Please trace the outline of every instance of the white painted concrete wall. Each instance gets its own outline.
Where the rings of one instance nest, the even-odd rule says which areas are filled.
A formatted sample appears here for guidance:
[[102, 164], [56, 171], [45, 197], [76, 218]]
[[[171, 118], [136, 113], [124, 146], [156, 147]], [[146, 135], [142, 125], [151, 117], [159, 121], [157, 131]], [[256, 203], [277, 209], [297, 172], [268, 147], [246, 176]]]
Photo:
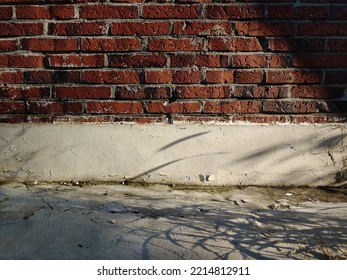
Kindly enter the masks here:
[[243, 185], [286, 186], [299, 185], [320, 186], [346, 183], [342, 175], [346, 173], [347, 159], [347, 125], [273, 125], [235, 124], [231, 125], [215, 124], [208, 125], [182, 124], [169, 125], [159, 124], [144, 125], [98, 124], [2, 124], [0, 128], [0, 181], [71, 181], [119, 181], [128, 180], [158, 183], [223, 185]]

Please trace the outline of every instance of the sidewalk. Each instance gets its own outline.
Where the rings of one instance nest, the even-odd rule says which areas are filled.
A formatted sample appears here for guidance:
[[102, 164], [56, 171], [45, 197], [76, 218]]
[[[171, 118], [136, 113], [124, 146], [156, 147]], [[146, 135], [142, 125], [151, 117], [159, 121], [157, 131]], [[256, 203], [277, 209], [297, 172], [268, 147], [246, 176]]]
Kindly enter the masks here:
[[245, 188], [202, 188], [172, 187], [161, 185], [84, 185], [77, 183], [45, 184], [27, 185], [20, 183], [8, 183], [0, 185], [0, 259], [347, 259], [347, 189], [324, 190], [303, 188], [290, 189], [249, 187]]

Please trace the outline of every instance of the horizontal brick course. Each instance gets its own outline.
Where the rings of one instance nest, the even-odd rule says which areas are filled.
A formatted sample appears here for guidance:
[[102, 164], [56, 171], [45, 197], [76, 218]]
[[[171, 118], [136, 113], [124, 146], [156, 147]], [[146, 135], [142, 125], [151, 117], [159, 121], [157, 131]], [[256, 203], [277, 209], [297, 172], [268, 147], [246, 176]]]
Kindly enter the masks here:
[[301, 0], [299, 6], [296, 0], [257, 1], [247, 0], [226, 1], [194, 0], [165, 1], [121, 0], [100, 1], [88, 0], [37, 1], [33, 0], [0, 0], [0, 122], [51, 122], [55, 120], [67, 122], [120, 122], [133, 121], [141, 123], [187, 121], [207, 121], [271, 123], [317, 123], [340, 122], [347, 119], [346, 97], [347, 73], [347, 2], [342, 0]]

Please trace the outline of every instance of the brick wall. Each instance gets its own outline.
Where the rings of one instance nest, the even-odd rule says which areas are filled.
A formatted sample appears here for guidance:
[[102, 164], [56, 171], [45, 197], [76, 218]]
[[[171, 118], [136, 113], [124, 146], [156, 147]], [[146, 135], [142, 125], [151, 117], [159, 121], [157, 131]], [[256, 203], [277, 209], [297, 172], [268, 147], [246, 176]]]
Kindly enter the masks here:
[[199, 0], [111, 0], [107, 1], [67, 0], [0, 0], [0, 122], [138, 122], [213, 121], [269, 123], [282, 122], [334, 123], [346, 121], [347, 109], [346, 97], [347, 75], [347, 0], [261, 0], [225, 1]]

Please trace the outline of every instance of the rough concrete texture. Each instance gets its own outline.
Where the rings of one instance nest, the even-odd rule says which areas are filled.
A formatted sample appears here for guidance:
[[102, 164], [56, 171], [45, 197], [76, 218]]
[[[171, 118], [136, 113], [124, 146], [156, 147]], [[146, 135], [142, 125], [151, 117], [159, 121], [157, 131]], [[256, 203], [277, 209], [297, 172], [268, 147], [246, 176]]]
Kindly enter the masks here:
[[66, 180], [91, 181], [141, 181], [153, 183], [224, 185], [295, 186], [307, 186], [341, 185], [346, 184], [347, 154], [346, 136], [347, 132], [347, 124], [333, 125], [212, 125], [183, 124], [169, 125], [157, 124], [145, 125], [93, 124], [44, 124], [38, 125], [28, 124], [0, 125], [0, 147], [3, 152], [0, 155], [0, 181], [44, 181], [49, 182]]
[[342, 188], [332, 188], [324, 190], [315, 188], [291, 188], [284, 189], [251, 187], [222, 189], [214, 188], [188, 189], [184, 187], [170, 187], [162, 185], [141, 186], [127, 185], [82, 185], [77, 182], [45, 185], [26, 185], [19, 183], [9, 183], [0, 185], [0, 259], [347, 259], [347, 191]]

